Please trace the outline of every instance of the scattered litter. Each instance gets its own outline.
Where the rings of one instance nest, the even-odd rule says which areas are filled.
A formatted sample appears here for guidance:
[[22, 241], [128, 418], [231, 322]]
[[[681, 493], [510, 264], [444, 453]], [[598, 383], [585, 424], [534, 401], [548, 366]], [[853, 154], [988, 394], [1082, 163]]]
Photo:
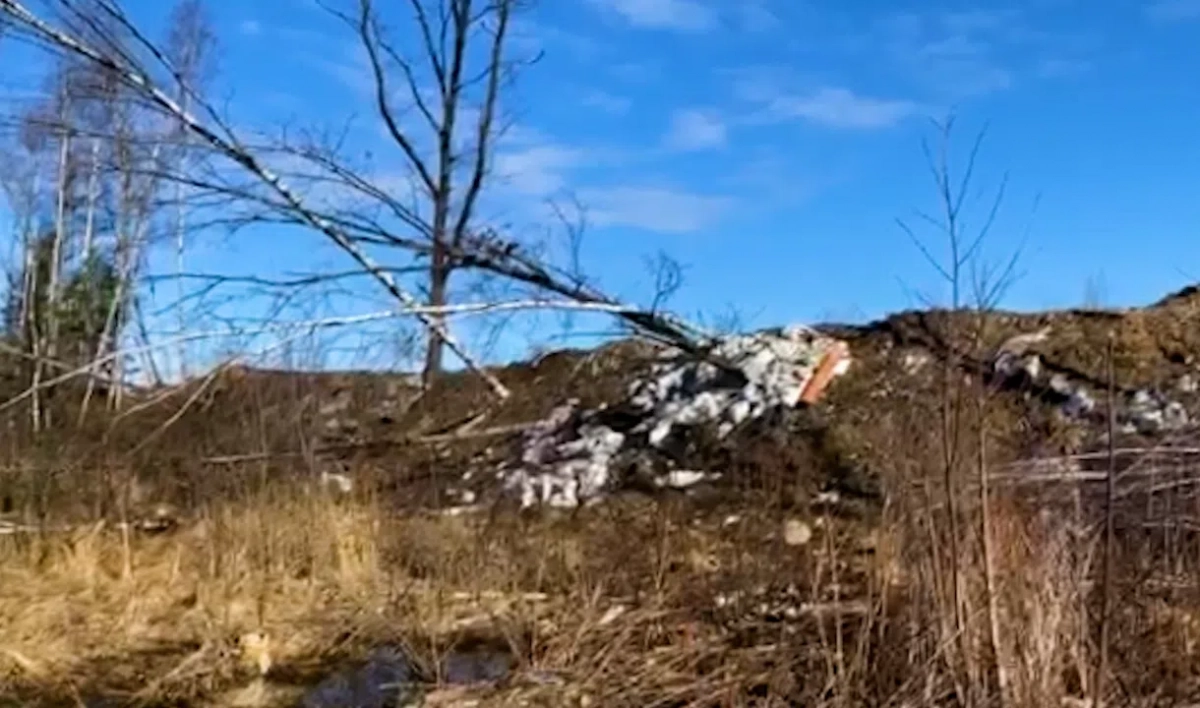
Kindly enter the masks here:
[[335, 489], [342, 494], [350, 494], [353, 489], [353, 482], [350, 476], [340, 473], [321, 472], [319, 480], [321, 488], [325, 490]]
[[702, 482], [715, 480], [720, 478], [720, 474], [688, 470], [673, 470], [656, 480], [656, 485], [660, 487], [668, 487], [678, 489], [686, 489]]
[[608, 609], [597, 623], [601, 627], [606, 626], [612, 623], [626, 612], [627, 608], [622, 605], [614, 605]]
[[484, 511], [484, 507], [477, 504], [467, 504], [469, 505], [447, 507], [439, 510], [437, 514], [448, 517], [454, 517], [468, 515], [476, 513], [480, 513]]
[[836, 490], [828, 490], [817, 493], [814, 498], [814, 503], [820, 505], [835, 505], [841, 502], [841, 494]]

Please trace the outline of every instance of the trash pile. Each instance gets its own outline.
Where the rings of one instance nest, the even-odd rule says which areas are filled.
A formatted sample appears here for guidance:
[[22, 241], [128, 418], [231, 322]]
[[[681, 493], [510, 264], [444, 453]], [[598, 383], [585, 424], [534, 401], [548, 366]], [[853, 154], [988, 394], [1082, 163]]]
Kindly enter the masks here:
[[845, 343], [801, 326], [728, 337], [717, 341], [705, 360], [696, 360], [668, 350], [646, 376], [632, 383], [624, 403], [583, 412], [573, 400], [559, 407], [539, 425], [525, 433], [520, 464], [497, 472], [506, 491], [519, 495], [523, 508], [539, 503], [555, 507], [575, 507], [598, 499], [618, 481], [617, 471], [635, 466], [649, 451], [666, 460], [666, 469], [655, 472], [654, 486], [684, 488], [716, 478], [714, 474], [675, 468], [671, 458], [679, 438], [698, 426], [710, 426], [722, 440], [747, 421], [759, 419], [772, 411], [816, 402], [832, 380], [846, 371], [851, 361]]
[[1123, 421], [1122, 428], [1123, 432], [1150, 435], [1158, 433], [1176, 431], [1188, 427], [1191, 421], [1187, 410], [1181, 403], [1170, 399], [1161, 392], [1141, 389], [1129, 396], [1125, 413], [1121, 417]]
[[[1117, 415], [1123, 434], [1152, 435], [1186, 429], [1192, 422], [1187, 407], [1160, 391], [1147, 389], [1139, 389], [1130, 393], [1123, 393]], [[1045, 328], [1037, 332], [1014, 336], [1001, 345], [993, 361], [993, 372], [1009, 385], [1015, 387], [1041, 385], [1045, 366], [1040, 354], [1030, 352], [1034, 346], [1047, 340], [1051, 329]], [[1053, 373], [1045, 384], [1048, 393], [1062, 415], [1069, 420], [1082, 421], [1093, 415], [1098, 409], [1096, 400], [1084, 384], [1072, 383], [1063, 373]], [[1185, 394], [1195, 393], [1197, 386], [1191, 376], [1184, 376], [1177, 384], [1178, 392]]]

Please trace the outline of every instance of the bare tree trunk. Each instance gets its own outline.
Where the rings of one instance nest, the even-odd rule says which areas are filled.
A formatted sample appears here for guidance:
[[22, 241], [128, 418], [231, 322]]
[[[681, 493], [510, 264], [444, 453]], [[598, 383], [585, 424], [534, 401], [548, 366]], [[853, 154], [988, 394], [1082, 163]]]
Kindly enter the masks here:
[[[177, 315], [180, 336], [187, 329], [187, 316], [184, 309], [185, 289], [183, 275], [185, 271], [185, 250], [186, 214], [183, 199], [183, 181], [178, 179], [175, 183], [175, 207], [176, 211], [175, 232], [175, 262], [178, 305]], [[178, 358], [177, 367], [179, 381], [187, 380], [188, 375], [188, 344], [181, 337], [177, 354]], [[188, 149], [190, 145], [190, 133], [184, 129], [180, 129], [180, 137], [183, 141], [183, 150], [178, 168], [181, 174], [185, 174], [188, 166]], [[185, 112], [190, 110], [190, 97], [186, 91], [182, 91], [181, 106]]]
[[[57, 358], [59, 334], [61, 327], [59, 312], [64, 242], [67, 238], [66, 224], [69, 183], [69, 160], [71, 140], [67, 111], [70, 102], [67, 92], [63, 89], [59, 115], [60, 145], [57, 180], [55, 225], [50, 246], [48, 276], [45, 299], [45, 320], [39, 333], [38, 356], [34, 363], [35, 370], [32, 385], [40, 389], [47, 361]], [[41, 419], [35, 426], [35, 430], [52, 424], [47, 410], [42, 412]]]
[[[447, 305], [447, 290], [450, 272], [447, 262], [445, 244], [439, 241], [434, 241], [429, 272], [429, 291], [428, 304], [433, 307], [441, 307]], [[424, 385], [428, 387], [432, 385], [443, 368], [444, 341], [436, 329], [430, 328], [423, 372]], [[439, 314], [433, 316], [441, 326], [445, 328], [445, 317]]]

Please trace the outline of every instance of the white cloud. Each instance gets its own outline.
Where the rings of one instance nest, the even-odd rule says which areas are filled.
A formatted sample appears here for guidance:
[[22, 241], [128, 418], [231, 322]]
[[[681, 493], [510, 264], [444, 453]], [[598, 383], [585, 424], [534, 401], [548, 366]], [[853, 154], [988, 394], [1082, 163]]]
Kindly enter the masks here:
[[577, 60], [586, 61], [597, 59], [610, 48], [591, 36], [567, 30], [553, 25], [531, 21], [527, 18], [517, 18], [512, 21], [509, 41], [514, 48], [518, 49], [520, 54], [532, 56], [545, 51], [552, 51], [557, 55], [567, 54]]
[[693, 151], [709, 149], [723, 146], [727, 139], [727, 129], [725, 123], [713, 112], [695, 109], [679, 110], [673, 115], [670, 127], [664, 142], [668, 149], [683, 151]]
[[905, 100], [875, 98], [858, 95], [844, 88], [824, 88], [805, 96], [777, 96], [770, 101], [767, 109], [770, 115], [778, 119], [797, 118], [826, 127], [846, 129], [874, 129], [890, 127], [920, 112], [920, 104]]
[[605, 188], [592, 188], [580, 190], [579, 195], [583, 203], [587, 205], [589, 222], [599, 226], [623, 226], [667, 233], [690, 233], [702, 230], [716, 224], [733, 206], [733, 200], [726, 196], [701, 194], [664, 187], [645, 186], [641, 187], [620, 186]]
[[690, 32], [700, 32], [716, 28], [718, 18], [717, 13], [711, 8], [697, 0], [588, 0], [594, 5], [620, 16], [632, 26], [645, 29], [663, 29]]
[[501, 185], [509, 190], [523, 196], [544, 197], [555, 194], [568, 186], [567, 173], [585, 160], [587, 153], [583, 150], [548, 143], [536, 144], [498, 153], [493, 162], [493, 171]]
[[1157, 0], [1146, 7], [1147, 16], [1154, 22], [1173, 22], [1200, 19], [1200, 0]]
[[239, 26], [239, 32], [244, 35], [249, 36], [255, 36], [261, 34], [262, 28], [258, 21], [252, 19], [248, 19], [241, 22]]
[[874, 33], [877, 38], [872, 46], [882, 47], [891, 63], [945, 100], [954, 101], [1007, 89], [1014, 84], [1013, 74], [998, 58], [1002, 50], [1020, 49], [1025, 55], [1030, 51], [1029, 43], [1038, 33], [1031, 31], [1020, 11], [968, 10], [955, 12], [901, 12], [882, 17], [875, 24]]

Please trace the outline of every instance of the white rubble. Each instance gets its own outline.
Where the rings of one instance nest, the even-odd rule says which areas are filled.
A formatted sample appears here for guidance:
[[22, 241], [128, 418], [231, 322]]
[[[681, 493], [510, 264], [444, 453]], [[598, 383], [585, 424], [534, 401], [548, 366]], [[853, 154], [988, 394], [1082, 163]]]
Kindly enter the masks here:
[[656, 485], [660, 487], [668, 487], [676, 489], [686, 489], [702, 482], [719, 479], [720, 475], [716, 473], [707, 473], [699, 471], [689, 470], [672, 470], [663, 477], [656, 480]]
[[1096, 407], [1096, 403], [1087, 390], [1080, 386], [1074, 386], [1061, 374], [1056, 374], [1050, 378], [1049, 388], [1066, 399], [1060, 406], [1061, 413], [1069, 419], [1077, 419], [1089, 415]]
[[1162, 394], [1143, 389], [1135, 392], [1129, 402], [1126, 414], [1127, 420], [1124, 426], [1125, 431], [1147, 434], [1178, 430], [1189, 426], [1190, 418], [1184, 406], [1178, 402], [1169, 400]]
[[[649, 442], [657, 448], [667, 439], [676, 426], [717, 423], [719, 436], [724, 437], [745, 421], [758, 418], [776, 407], [795, 407], [819, 364], [834, 342], [809, 329], [801, 327], [789, 327], [778, 333], [759, 333], [725, 338], [713, 351], [713, 357], [728, 363], [744, 376], [745, 382], [739, 387], [729, 386], [730, 373], [709, 362], [664, 362], [657, 366], [649, 379], [635, 382], [631, 389], [631, 402], [648, 417], [633, 432], [649, 432]], [[844, 373], [846, 360], [842, 360], [834, 375]]]
[[[731, 336], [718, 341], [708, 362], [672, 356], [655, 364], [648, 377], [634, 382], [629, 389], [628, 406], [641, 420], [626, 434], [586, 420], [588, 412], [579, 411], [577, 400], [558, 408], [538, 426], [527, 433], [520, 467], [500, 472], [506, 490], [519, 494], [523, 507], [541, 503], [556, 507], [574, 507], [599, 497], [612, 481], [612, 463], [621, 452], [628, 451], [631, 441], [644, 439], [652, 448], [662, 448], [676, 430], [687, 426], [714, 425], [718, 436], [724, 438], [744, 422], [759, 418], [774, 409], [797, 407], [823, 359], [841, 343], [803, 327], [789, 327], [780, 331]], [[654, 483], [660, 487], [686, 488], [714, 477], [710, 474], [676, 469]], [[847, 371], [849, 358], [837, 360], [831, 374], [838, 377]]]

